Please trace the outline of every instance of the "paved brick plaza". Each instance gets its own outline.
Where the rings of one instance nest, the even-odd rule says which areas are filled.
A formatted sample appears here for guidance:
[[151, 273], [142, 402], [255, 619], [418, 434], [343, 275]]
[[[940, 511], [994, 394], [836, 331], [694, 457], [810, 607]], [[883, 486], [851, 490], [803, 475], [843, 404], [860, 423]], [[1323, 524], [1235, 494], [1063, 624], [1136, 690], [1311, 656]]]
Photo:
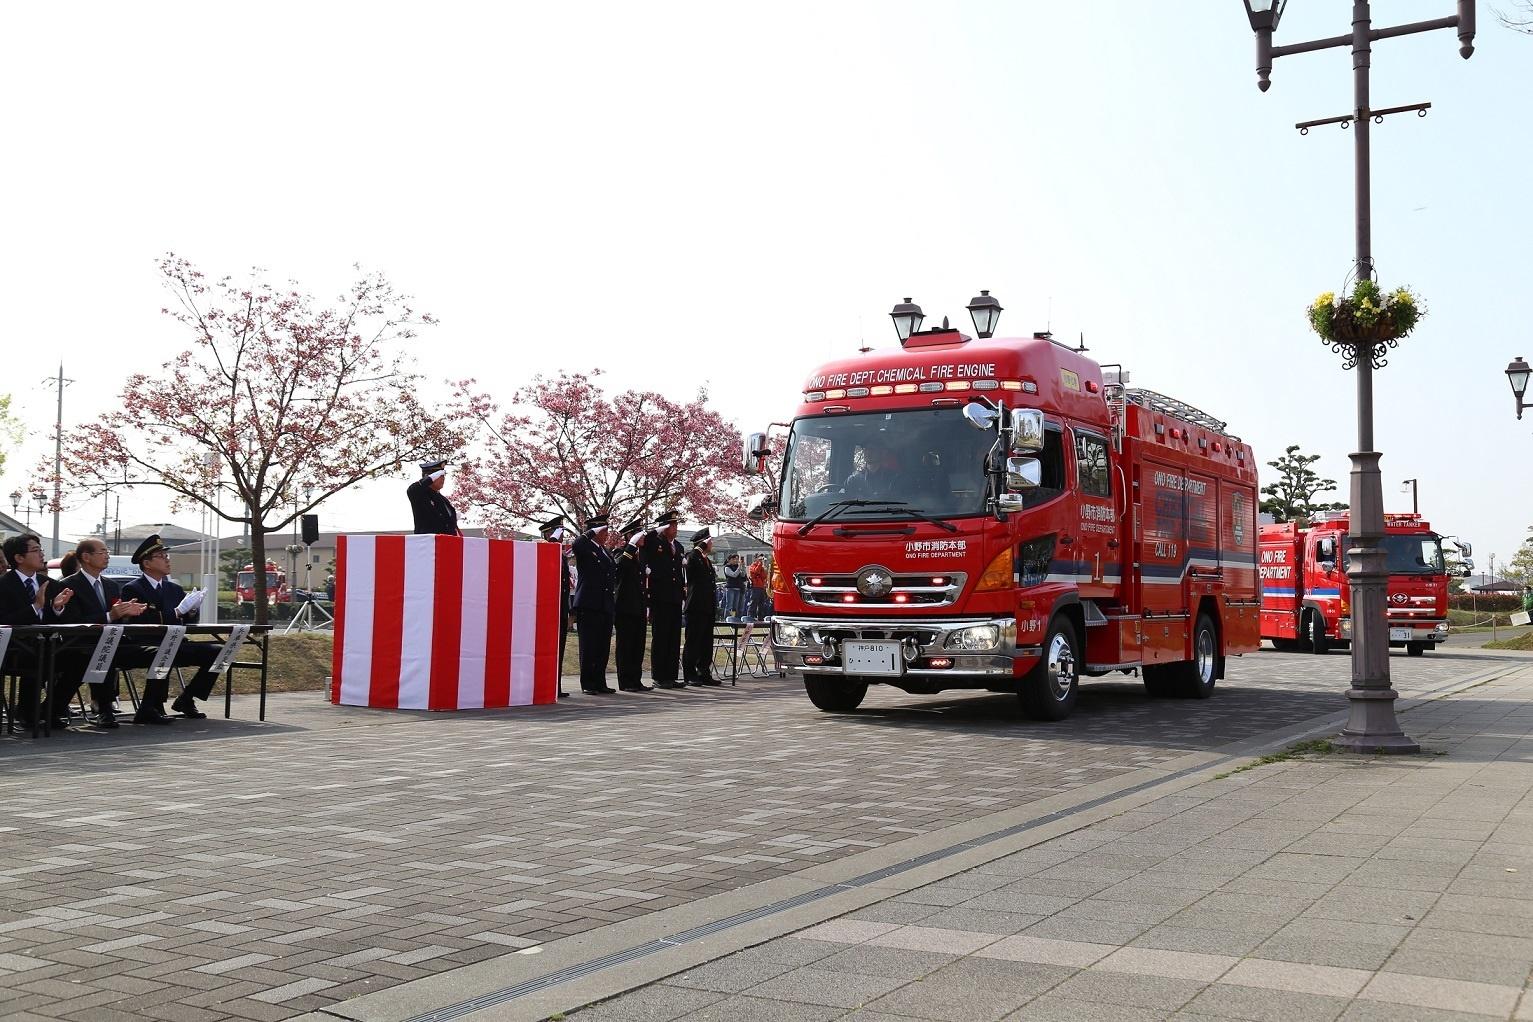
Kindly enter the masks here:
[[[1349, 661], [1265, 653], [1234, 662], [1217, 698], [1205, 703], [1151, 701], [1130, 681], [1088, 683], [1075, 718], [1055, 726], [1025, 722], [1008, 696], [915, 697], [875, 689], [861, 714], [838, 718], [814, 711], [795, 681], [746, 681], [738, 688], [577, 699], [558, 706], [458, 715], [386, 714], [325, 706], [317, 693], [276, 697], [268, 725], [212, 719], [166, 729], [70, 734], [47, 741], [0, 738], [0, 1014], [77, 1020], [279, 1018], [826, 863], [1303, 721], [1341, 708]], [[1495, 665], [1471, 656], [1393, 658], [1396, 684], [1405, 692], [1423, 692]]]

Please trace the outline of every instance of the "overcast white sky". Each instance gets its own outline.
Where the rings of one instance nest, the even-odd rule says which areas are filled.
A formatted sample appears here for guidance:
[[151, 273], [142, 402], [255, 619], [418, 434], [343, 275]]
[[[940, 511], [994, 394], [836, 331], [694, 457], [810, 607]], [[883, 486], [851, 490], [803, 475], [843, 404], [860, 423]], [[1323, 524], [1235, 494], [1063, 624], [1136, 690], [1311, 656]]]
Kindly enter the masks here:
[[[1292, 123], [1350, 109], [1350, 57], [1341, 49], [1279, 59], [1268, 94], [1256, 91], [1252, 38], [1237, 0], [1172, 3], [901, 2], [406, 4], [402, 3], [32, 4], [8, 9], [3, 87], [5, 245], [0, 249], [6, 380], [31, 433], [0, 481], [7, 494], [50, 446], [54, 393], [41, 381], [65, 361], [65, 425], [88, 421], [115, 399], [123, 372], [162, 364], [189, 342], [160, 311], [154, 259], [172, 249], [217, 275], [259, 265], [328, 295], [360, 264], [386, 272], [442, 323], [426, 335], [424, 369], [438, 379], [472, 376], [503, 394], [538, 372], [604, 366], [610, 385], [656, 388], [681, 398], [706, 384], [724, 413], [753, 428], [792, 414], [801, 381], [819, 361], [895, 340], [886, 313], [905, 294], [958, 323], [975, 289], [988, 288], [1006, 305], [1001, 332], [1084, 333], [1097, 359], [1127, 364], [1135, 381], [1208, 409], [1253, 443], [1264, 462], [1298, 442], [1344, 487], [1355, 438], [1353, 378], [1305, 326], [1303, 306], [1347, 277], [1353, 252], [1352, 134], [1333, 127], [1300, 137]], [[1399, 116], [1374, 127], [1374, 252], [1383, 282], [1418, 288], [1431, 312], [1376, 379], [1387, 510], [1410, 510], [1399, 481], [1419, 477], [1422, 509], [1440, 530], [1474, 539], [1478, 564], [1509, 559], [1533, 520], [1528, 481], [1533, 419], [1517, 423], [1503, 370], [1514, 354], [1533, 355], [1530, 277], [1533, 39], [1502, 28], [1482, 3], [1476, 55], [1464, 62], [1450, 31], [1382, 42], [1374, 48], [1374, 105], [1432, 101], [1430, 117]], [[348, 495], [320, 509], [326, 529], [408, 527], [402, 479]], [[1345, 3], [1291, 0], [1278, 43], [1347, 32]], [[1379, 24], [1451, 15], [1452, 0], [1393, 0], [1374, 5]], [[167, 518], [161, 497], [144, 489], [123, 496], [122, 524]], [[81, 499], [62, 527], [73, 538], [100, 520], [100, 502]]]

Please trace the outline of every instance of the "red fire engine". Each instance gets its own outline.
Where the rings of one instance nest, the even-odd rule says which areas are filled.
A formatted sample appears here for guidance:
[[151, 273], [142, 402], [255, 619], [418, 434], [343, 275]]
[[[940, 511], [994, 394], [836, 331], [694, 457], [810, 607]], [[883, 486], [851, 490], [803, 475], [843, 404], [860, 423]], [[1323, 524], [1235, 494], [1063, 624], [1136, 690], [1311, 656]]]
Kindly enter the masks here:
[[[808, 696], [822, 711], [843, 712], [857, 708], [870, 684], [888, 684], [914, 694], [969, 688], [1018, 693], [1027, 712], [1038, 719], [1062, 719], [1076, 703], [1079, 676], [1138, 670], [1152, 695], [1208, 697], [1229, 656], [1254, 651], [1259, 645], [1259, 596], [1256, 577], [1256, 464], [1250, 448], [1209, 415], [1164, 395], [1125, 387], [1128, 379], [1048, 337], [973, 340], [945, 325], [939, 329], [901, 333], [901, 347], [826, 364], [810, 376], [787, 439], [778, 491], [762, 510], [774, 514], [773, 643], [782, 664], [802, 671]], [[747, 468], [763, 469], [769, 449], [765, 433], [746, 437]]]
[[[1325, 653], [1333, 646], [1349, 646], [1352, 632], [1346, 567], [1348, 539], [1348, 512], [1324, 512], [1307, 528], [1291, 523], [1263, 524], [1260, 529], [1260, 575], [1262, 591], [1261, 634], [1280, 650]], [[1404, 647], [1410, 656], [1419, 656], [1446, 640], [1449, 581], [1440, 538], [1418, 514], [1386, 514], [1382, 545], [1387, 557], [1388, 578], [1386, 600], [1390, 647]], [[1467, 544], [1459, 543], [1459, 550], [1467, 552]]]
[[[268, 605], [281, 604], [291, 602], [292, 597], [286, 573], [274, 562], [269, 559], [266, 563], [266, 581]], [[255, 584], [255, 571], [253, 563], [247, 563], [237, 574], [235, 589], [236, 607], [247, 602], [253, 603], [256, 599]]]

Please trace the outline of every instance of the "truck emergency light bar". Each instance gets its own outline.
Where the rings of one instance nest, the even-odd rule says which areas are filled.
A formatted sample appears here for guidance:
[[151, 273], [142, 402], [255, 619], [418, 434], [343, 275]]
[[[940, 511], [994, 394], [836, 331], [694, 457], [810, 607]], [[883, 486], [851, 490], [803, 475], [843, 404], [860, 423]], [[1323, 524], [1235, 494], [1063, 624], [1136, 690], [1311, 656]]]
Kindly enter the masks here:
[[891, 385], [877, 385], [869, 387], [835, 388], [804, 393], [804, 401], [809, 402], [895, 395], [964, 391], [985, 391], [998, 390], [1037, 394], [1039, 386], [1033, 381], [980, 379], [972, 381], [931, 381], [918, 384], [906, 383]]

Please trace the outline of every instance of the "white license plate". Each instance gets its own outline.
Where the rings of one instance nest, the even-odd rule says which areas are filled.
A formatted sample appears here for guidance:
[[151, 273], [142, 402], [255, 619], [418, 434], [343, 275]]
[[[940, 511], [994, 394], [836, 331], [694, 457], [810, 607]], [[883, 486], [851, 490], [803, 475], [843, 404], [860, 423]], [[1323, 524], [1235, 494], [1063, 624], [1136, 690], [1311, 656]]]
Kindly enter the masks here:
[[1390, 641], [1412, 641], [1414, 638], [1414, 630], [1409, 628], [1390, 628]]
[[843, 668], [846, 673], [880, 675], [900, 675], [902, 671], [901, 643], [897, 642], [879, 642], [845, 641], [842, 647]]

